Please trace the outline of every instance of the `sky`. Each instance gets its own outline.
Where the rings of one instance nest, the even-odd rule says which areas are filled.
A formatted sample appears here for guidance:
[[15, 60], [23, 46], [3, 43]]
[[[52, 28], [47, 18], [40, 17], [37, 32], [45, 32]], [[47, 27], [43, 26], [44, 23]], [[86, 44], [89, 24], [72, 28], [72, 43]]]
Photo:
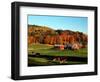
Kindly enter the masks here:
[[28, 24], [30, 25], [34, 25], [47, 26], [53, 29], [58, 30], [56, 29], [66, 30], [79, 31], [87, 34], [88, 22], [88, 18], [86, 17], [78, 17], [64, 16], [54, 16], [40, 15], [28, 15]]

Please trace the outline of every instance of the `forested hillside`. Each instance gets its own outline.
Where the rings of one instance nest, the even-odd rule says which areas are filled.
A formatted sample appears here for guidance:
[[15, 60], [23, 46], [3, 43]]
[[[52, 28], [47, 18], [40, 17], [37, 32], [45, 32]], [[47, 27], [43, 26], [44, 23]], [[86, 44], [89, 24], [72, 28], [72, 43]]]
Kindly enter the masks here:
[[77, 43], [84, 45], [82, 46], [87, 46], [88, 36], [85, 34], [81, 32], [76, 31], [75, 33], [75, 31], [67, 30], [59, 30], [61, 29], [56, 30], [52, 29], [49, 27], [44, 26], [32, 25], [28, 25], [28, 44], [37, 43], [44, 44], [48, 44], [52, 45], [59, 44], [63, 45]]

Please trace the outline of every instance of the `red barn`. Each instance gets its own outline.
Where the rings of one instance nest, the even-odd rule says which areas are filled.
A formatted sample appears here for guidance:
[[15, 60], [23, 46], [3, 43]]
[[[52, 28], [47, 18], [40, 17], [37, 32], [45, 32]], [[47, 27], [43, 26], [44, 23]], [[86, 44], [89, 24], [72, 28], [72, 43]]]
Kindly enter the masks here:
[[62, 50], [64, 50], [64, 45], [54, 45], [55, 48]]

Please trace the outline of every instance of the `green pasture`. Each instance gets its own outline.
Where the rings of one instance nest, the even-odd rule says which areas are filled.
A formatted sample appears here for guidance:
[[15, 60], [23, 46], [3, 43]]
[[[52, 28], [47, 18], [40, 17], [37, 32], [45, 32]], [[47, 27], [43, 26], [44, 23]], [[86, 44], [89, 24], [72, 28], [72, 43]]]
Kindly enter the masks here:
[[87, 54], [87, 48], [83, 48], [78, 50], [69, 50], [67, 49], [63, 50], [55, 49], [54, 46], [43, 44], [32, 44], [28, 46], [28, 54], [30, 54], [31, 56], [32, 52], [36, 53], [40, 53], [40, 55], [44, 55], [55, 56], [69, 56], [82, 57], [87, 57], [88, 52]]
[[[61, 64], [60, 61], [54, 61], [44, 57], [40, 57], [43, 55], [46, 55], [47, 57], [54, 56], [64, 56], [68, 57], [66, 56], [75, 57], [80, 57], [85, 58], [83, 57], [87, 58], [87, 48], [85, 48], [77, 50], [69, 50], [67, 49], [63, 50], [55, 49], [54, 46], [50, 45], [42, 44], [30, 44], [32, 45], [28, 45], [28, 55], [29, 53], [28, 60], [28, 65], [31, 66], [36, 66], [45, 65], [43, 66], [48, 65], [63, 65], [64, 63], [64, 65], [79, 64], [86, 64], [87, 62], [73, 61], [65, 61], [65, 62]], [[40, 53], [41, 56], [32, 57], [29, 55], [32, 55], [32, 52], [36, 53]]]
[[86, 64], [88, 62], [84, 62], [74, 61], [67, 61], [63, 63], [61, 63], [58, 61], [49, 60], [45, 58], [35, 57], [28, 57], [28, 66], [37, 66], [44, 65], [42, 66], [49, 65], [66, 65], [79, 64]]

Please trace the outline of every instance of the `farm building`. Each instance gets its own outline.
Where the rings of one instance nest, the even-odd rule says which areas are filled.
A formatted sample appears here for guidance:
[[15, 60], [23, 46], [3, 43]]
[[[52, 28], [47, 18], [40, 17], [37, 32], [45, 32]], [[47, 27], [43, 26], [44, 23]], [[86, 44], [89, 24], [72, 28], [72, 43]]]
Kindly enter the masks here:
[[70, 44], [62, 45], [57, 45], [59, 44], [54, 45], [54, 48], [61, 50], [67, 49], [74, 50], [80, 50], [78, 49], [83, 48], [83, 45], [79, 43], [72, 43], [74, 44], [68, 43]]
[[64, 50], [64, 45], [56, 45], [58, 44], [54, 45], [54, 48], [62, 50]]
[[65, 49], [78, 50], [81, 48], [82, 48], [82, 44], [77, 43], [69, 44], [71, 43], [65, 45]]

